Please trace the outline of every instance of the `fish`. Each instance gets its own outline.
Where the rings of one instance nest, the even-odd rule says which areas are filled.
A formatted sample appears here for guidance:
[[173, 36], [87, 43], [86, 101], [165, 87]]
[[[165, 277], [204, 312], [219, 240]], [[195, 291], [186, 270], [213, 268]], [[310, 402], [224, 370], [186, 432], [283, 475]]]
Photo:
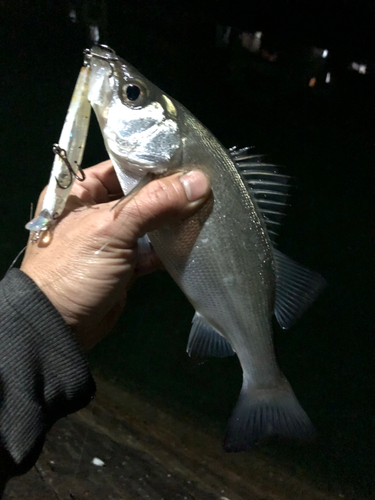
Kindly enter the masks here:
[[87, 63], [91, 68], [88, 97], [97, 118], [108, 154], [112, 161], [123, 191], [127, 195], [156, 177], [198, 169], [204, 172], [210, 180], [212, 193], [207, 202], [194, 216], [148, 233], [149, 240], [167, 270], [195, 309], [187, 350], [190, 355], [224, 357], [236, 354], [243, 370], [243, 383], [239, 398], [230, 419], [224, 441], [225, 451], [245, 451], [268, 437], [308, 439], [314, 434], [314, 427], [277, 363], [273, 343], [273, 313], [282, 327], [287, 329], [307, 309], [323, 288], [324, 280], [320, 275], [298, 264], [278, 250], [274, 243], [277, 220], [287, 202], [286, 178], [278, 168], [265, 162], [263, 157], [252, 154], [250, 149], [225, 148], [202, 123], [181, 104], [161, 90], [107, 46], [94, 46], [88, 55]]
[[73, 93], [58, 143], [54, 144], [53, 149], [55, 156], [50, 177], [40, 213], [26, 224], [25, 228], [34, 234], [37, 240], [40, 234], [52, 227], [63, 212], [72, 187], [74, 178], [80, 181], [85, 181], [85, 175], [81, 167], [81, 163], [85, 148], [90, 119], [91, 109], [90, 103], [87, 98], [89, 77], [91, 69], [85, 65], [80, 71]]

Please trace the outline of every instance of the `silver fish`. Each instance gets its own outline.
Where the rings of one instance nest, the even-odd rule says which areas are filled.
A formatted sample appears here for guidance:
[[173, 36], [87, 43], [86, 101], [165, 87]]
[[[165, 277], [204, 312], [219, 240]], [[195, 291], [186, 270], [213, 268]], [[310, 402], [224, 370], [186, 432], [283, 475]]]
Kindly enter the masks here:
[[307, 415], [300, 405], [276, 361], [272, 339], [272, 318], [274, 311], [282, 327], [288, 327], [312, 302], [323, 286], [322, 278], [287, 258], [273, 247], [269, 229], [278, 222], [271, 217], [278, 216], [285, 201], [285, 179], [276, 168], [249, 154], [248, 150], [227, 150], [217, 140], [188, 110], [153, 84], [106, 46], [94, 48], [87, 53], [92, 74], [89, 86], [89, 99], [98, 119], [108, 154], [112, 160], [125, 195], [150, 179], [150, 174], [162, 176], [175, 171], [187, 171], [199, 167], [210, 179], [213, 194], [203, 208], [191, 218], [148, 234], [152, 244], [166, 268], [196, 310], [188, 344], [188, 354], [225, 356], [237, 354], [243, 371], [243, 384], [240, 396], [229, 423], [224, 445], [226, 451], [242, 451], [268, 436], [307, 438], [313, 433], [313, 427]]

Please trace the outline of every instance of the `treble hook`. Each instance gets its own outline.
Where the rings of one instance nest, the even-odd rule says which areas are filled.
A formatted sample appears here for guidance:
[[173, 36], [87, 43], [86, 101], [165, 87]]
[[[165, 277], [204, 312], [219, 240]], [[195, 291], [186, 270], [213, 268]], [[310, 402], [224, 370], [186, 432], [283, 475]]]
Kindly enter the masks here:
[[111, 71], [110, 75], [109, 73], [109, 78], [113, 76], [114, 70], [114, 66], [113, 62], [115, 62], [119, 60], [114, 50], [108, 46], [104, 44], [95, 44], [95, 46], [106, 50], [112, 54], [114, 55], [112, 56], [106, 55], [106, 56], [93, 52], [92, 49], [85, 49], [83, 52], [86, 57], [85, 61], [85, 65], [89, 67], [89, 62], [87, 61], [93, 57], [106, 61], [109, 64]]
[[69, 161], [68, 162], [66, 151], [57, 144], [54, 144], [52, 149], [54, 154], [59, 156], [62, 161], [63, 161], [69, 172], [70, 178], [69, 184], [65, 186], [61, 185], [57, 177], [55, 177], [56, 182], [58, 186], [62, 189], [68, 189], [72, 183], [74, 178], [81, 182], [85, 180], [85, 174], [79, 165], [78, 168], [78, 172], [82, 175], [79, 177], [72, 167]]

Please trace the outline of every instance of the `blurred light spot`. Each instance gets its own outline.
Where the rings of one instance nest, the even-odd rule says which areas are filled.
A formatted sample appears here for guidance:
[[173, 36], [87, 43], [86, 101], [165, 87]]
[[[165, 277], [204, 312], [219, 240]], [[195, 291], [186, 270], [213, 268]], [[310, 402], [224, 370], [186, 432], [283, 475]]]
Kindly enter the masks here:
[[367, 65], [365, 64], [358, 64], [360, 63], [353, 62], [351, 65], [351, 69], [355, 70], [353, 71], [357, 71], [361, 74], [366, 74], [367, 69]]
[[359, 65], [359, 70], [358, 70], [360, 74], [366, 74], [367, 66], [365, 65]]
[[316, 83], [316, 77], [312, 77], [310, 80], [308, 85], [310, 86], [308, 87], [314, 87]]
[[103, 467], [105, 464], [102, 460], [96, 457], [94, 459], [93, 457], [92, 464], [93, 464], [100, 467]]
[[77, 18], [76, 11], [73, 9], [71, 9], [69, 13], [69, 16], [72, 22], [75, 23], [77, 22]]
[[48, 244], [50, 242], [51, 238], [50, 231], [48, 231], [48, 230], [44, 232], [44, 236], [42, 238], [42, 243], [44, 244]]
[[97, 43], [99, 40], [99, 30], [98, 26], [94, 25], [90, 25], [90, 37], [92, 41], [92, 42]]
[[223, 38], [224, 43], [227, 45], [229, 44], [229, 40], [231, 32], [231, 27], [227, 27], [226, 31]]
[[259, 52], [261, 45], [261, 40], [262, 32], [256, 32], [255, 34], [248, 32], [242, 32], [239, 36], [239, 38], [243, 47], [253, 53], [255, 53]]
[[328, 50], [326, 49], [324, 49], [322, 54], [322, 58], [326, 58], [328, 55]]
[[331, 79], [331, 75], [329, 71], [326, 76], [325, 82], [328, 83], [330, 83]]

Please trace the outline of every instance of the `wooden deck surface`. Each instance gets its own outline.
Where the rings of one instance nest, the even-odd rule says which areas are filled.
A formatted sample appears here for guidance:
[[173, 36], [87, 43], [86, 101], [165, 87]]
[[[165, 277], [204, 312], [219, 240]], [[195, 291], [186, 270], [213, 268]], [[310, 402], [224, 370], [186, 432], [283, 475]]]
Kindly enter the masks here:
[[[250, 453], [226, 454], [222, 451], [220, 437], [204, 429], [200, 423], [185, 416], [179, 417], [144, 400], [140, 397], [123, 391], [106, 382], [98, 380], [98, 392], [94, 402], [87, 408], [58, 422], [49, 434], [42, 455], [34, 468], [24, 476], [10, 481], [4, 493], [4, 500], [120, 500], [136, 500], [140, 499], [161, 500], [328, 500], [344, 498], [342, 494], [334, 494], [318, 489], [297, 466], [293, 473], [273, 458], [256, 451]], [[99, 466], [92, 463], [94, 458], [100, 459], [105, 465]]]

